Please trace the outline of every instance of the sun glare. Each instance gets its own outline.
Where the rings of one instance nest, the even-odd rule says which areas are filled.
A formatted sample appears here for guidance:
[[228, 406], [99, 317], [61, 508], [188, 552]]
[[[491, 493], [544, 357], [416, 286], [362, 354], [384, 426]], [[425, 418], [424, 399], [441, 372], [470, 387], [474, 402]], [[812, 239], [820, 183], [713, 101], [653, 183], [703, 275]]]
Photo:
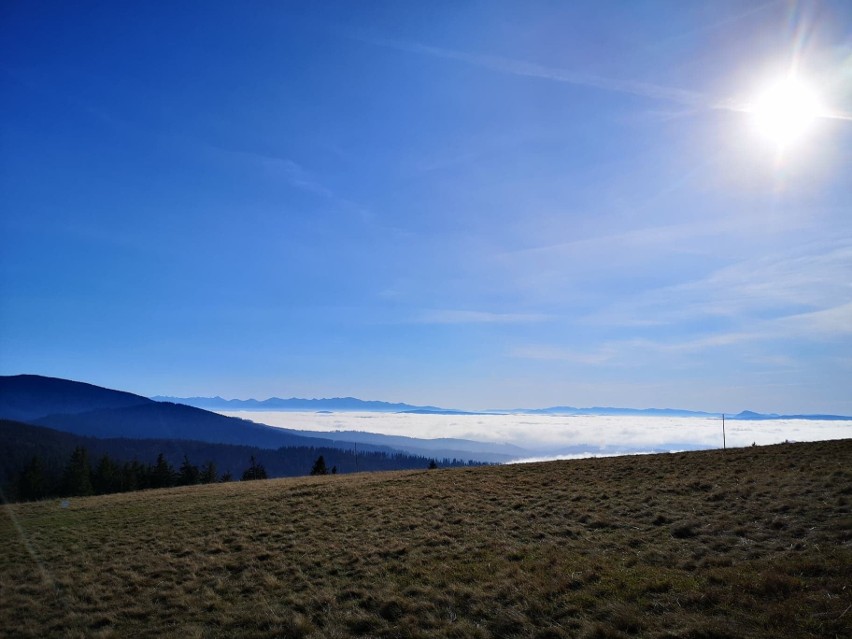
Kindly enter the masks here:
[[784, 149], [800, 142], [811, 132], [821, 111], [820, 101], [816, 93], [805, 83], [794, 77], [787, 77], [767, 86], [759, 95], [750, 109], [756, 131], [765, 139], [780, 149]]

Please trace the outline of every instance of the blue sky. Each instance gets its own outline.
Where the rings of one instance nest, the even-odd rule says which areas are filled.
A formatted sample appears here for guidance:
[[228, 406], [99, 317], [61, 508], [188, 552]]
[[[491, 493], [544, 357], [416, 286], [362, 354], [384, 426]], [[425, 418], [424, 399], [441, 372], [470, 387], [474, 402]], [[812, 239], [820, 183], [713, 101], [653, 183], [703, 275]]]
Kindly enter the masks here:
[[[852, 412], [852, 120], [852, 6], [847, 2], [718, 2], [358, 2], [4, 3], [0, 17], [2, 252], [0, 259], [0, 372], [56, 375], [146, 394], [247, 396], [344, 396], [470, 408], [569, 405], [669, 406], [717, 411]], [[785, 151], [755, 133], [754, 117], [743, 110], [759, 86], [793, 67], [819, 93], [827, 111], [807, 137]]]

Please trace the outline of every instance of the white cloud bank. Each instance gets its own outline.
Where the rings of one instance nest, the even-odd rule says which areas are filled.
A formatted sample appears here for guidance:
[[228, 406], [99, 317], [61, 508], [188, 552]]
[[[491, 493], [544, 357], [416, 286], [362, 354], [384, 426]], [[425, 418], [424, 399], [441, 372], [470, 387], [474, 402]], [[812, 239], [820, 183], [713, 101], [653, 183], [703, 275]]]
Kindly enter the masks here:
[[[262, 411], [235, 411], [224, 414], [284, 428], [329, 432], [341, 430], [351, 430], [423, 438], [439, 438], [450, 437], [513, 444], [534, 452], [538, 456], [553, 458], [560, 449], [581, 446], [597, 447], [601, 449], [616, 447], [631, 451], [680, 450], [687, 448], [722, 448], [722, 425], [720, 419], [635, 416], [559, 416], [522, 414], [506, 415], [430, 415], [387, 413], [319, 413]], [[791, 420], [740, 421], [728, 419], [726, 423], [727, 446], [734, 447], [780, 443], [786, 441], [819, 441], [852, 437], [852, 421]]]

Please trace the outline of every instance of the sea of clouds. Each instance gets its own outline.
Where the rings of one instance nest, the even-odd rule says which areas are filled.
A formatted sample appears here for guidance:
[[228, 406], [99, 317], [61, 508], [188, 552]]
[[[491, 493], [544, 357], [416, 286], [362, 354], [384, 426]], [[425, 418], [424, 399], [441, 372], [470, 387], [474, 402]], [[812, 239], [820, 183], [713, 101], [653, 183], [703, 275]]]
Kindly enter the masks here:
[[[228, 411], [223, 414], [288, 429], [329, 432], [350, 430], [422, 438], [459, 438], [486, 442], [507, 443], [522, 447], [538, 459], [594, 456], [595, 451], [565, 453], [566, 449], [581, 447], [599, 448], [601, 453], [672, 451], [701, 448], [722, 448], [722, 420], [713, 418], [637, 416], [577, 416], [517, 414], [505, 415], [431, 415], [395, 413], [325, 413], [270, 411]], [[747, 421], [729, 419], [724, 423], [727, 447], [774, 444], [789, 441], [817, 441], [850, 438], [852, 434], [852, 421], [794, 420], [790, 419]]]

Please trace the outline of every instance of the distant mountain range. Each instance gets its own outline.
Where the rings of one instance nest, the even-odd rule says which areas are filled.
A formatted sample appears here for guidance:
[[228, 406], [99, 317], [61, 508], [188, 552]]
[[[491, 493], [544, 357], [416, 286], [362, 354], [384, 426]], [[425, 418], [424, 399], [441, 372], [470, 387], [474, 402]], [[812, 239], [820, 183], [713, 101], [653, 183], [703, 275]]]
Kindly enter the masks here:
[[[456, 439], [434, 440], [355, 433], [316, 433], [273, 427], [248, 420], [225, 416], [184, 403], [157, 401], [130, 393], [103, 388], [82, 382], [32, 375], [0, 376], [0, 418], [81, 436], [108, 439], [187, 441], [269, 449], [292, 448], [331, 448], [369, 453], [482, 462], [506, 462], [528, 453], [522, 449], [506, 450], [501, 445]], [[368, 405], [409, 407], [403, 404], [394, 405], [383, 402], [364, 402]], [[332, 406], [353, 405], [347, 399]]]
[[[433, 415], [478, 415], [511, 414], [619, 416], [643, 416], [709, 418], [722, 418], [722, 413], [663, 408], [586, 407], [558, 406], [543, 408], [529, 408], [497, 409], [481, 411], [466, 411], [430, 406], [417, 406], [404, 403], [393, 403], [381, 401], [363, 400], [351, 397], [314, 399], [294, 398], [286, 399], [275, 397], [264, 400], [250, 399], [246, 400], [226, 399], [219, 397], [195, 397], [185, 398], [165, 396], [154, 396], [151, 400], [182, 404], [215, 411], [276, 411], [313, 412], [383, 412]], [[754, 420], [783, 419], [845, 420], [852, 420], [850, 416], [827, 415], [817, 414], [813, 415], [797, 414], [793, 415], [763, 414], [750, 411], [743, 411], [733, 415], [725, 415], [729, 419]]]
[[[504, 462], [534, 456], [542, 452], [503, 444], [450, 438], [424, 439], [352, 431], [320, 432], [278, 428], [248, 420], [224, 416], [210, 410], [266, 410], [395, 412], [430, 415], [501, 414], [576, 415], [619, 415], [718, 418], [721, 414], [673, 409], [579, 408], [567, 406], [474, 413], [434, 407], [347, 398], [311, 399], [226, 400], [221, 398], [150, 398], [75, 381], [31, 375], [0, 376], [0, 418], [88, 438], [196, 442], [201, 444], [242, 446], [270, 450], [285, 448], [328, 448], [369, 453], [484, 462]], [[766, 415], [745, 411], [729, 419], [757, 420], [772, 419], [852, 419], [834, 415]], [[573, 447], [558, 454], [586, 452]]]
[[852, 417], [826, 414], [796, 414], [790, 415], [780, 414], [762, 414], [749, 411], [743, 411], [735, 415], [730, 417], [731, 419], [744, 420], [777, 420], [781, 419], [792, 420], [817, 420], [840, 421], [847, 421], [852, 420]]
[[531, 409], [516, 409], [505, 412], [513, 413], [559, 415], [584, 415], [607, 416], [650, 416], [673, 417], [721, 417], [721, 413], [713, 413], [680, 409], [662, 408], [649, 408], [643, 409], [612, 407], [594, 407], [580, 408], [568, 406], [556, 406], [547, 408]]
[[246, 400], [232, 399], [228, 400], [218, 396], [214, 397], [197, 397], [183, 398], [163, 396], [155, 396], [150, 399], [157, 401], [184, 404], [210, 410], [251, 411], [353, 411], [378, 412], [439, 411], [445, 410], [436, 407], [411, 405], [403, 403], [393, 403], [381, 401], [366, 401], [351, 397], [314, 399], [293, 398], [285, 399], [274, 397], [264, 400], [250, 399]]
[[84, 436], [103, 438], [174, 439], [274, 448], [285, 446], [328, 445], [328, 441], [301, 437], [270, 426], [224, 416], [183, 404], [157, 402], [145, 397], [74, 381], [30, 375], [0, 377], [0, 418], [18, 421]]
[[[214, 463], [219, 470], [237, 477], [253, 457], [264, 465], [270, 477], [306, 475], [319, 455], [340, 472], [427, 468], [432, 459], [442, 466], [509, 462], [522, 459], [654, 452], [653, 447], [631, 448], [618, 443], [608, 446], [582, 445], [530, 447], [454, 438], [424, 439], [356, 431], [321, 432], [279, 428], [211, 412], [215, 410], [344, 412], [349, 411], [434, 415], [517, 414], [578, 416], [585, 415], [622, 415], [716, 419], [720, 414], [672, 409], [576, 408], [568, 406], [473, 413], [437, 407], [344, 398], [312, 399], [227, 400], [220, 398], [150, 398], [75, 381], [31, 375], [0, 376], [0, 494], [13, 495], [24, 468], [38, 458], [55, 478], [61, 473], [76, 446], [86, 447], [93, 461], [104, 456], [119, 462], [150, 464], [161, 452], [175, 468], [186, 458], [195, 464]], [[754, 420], [781, 419], [815, 419], [848, 420], [852, 418], [830, 415], [768, 415], [745, 411], [729, 419]], [[697, 447], [692, 443], [674, 446], [679, 451]]]
[[413, 414], [466, 415], [493, 414], [542, 414], [565, 415], [636, 415], [702, 417], [722, 417], [720, 414], [674, 409], [641, 409], [606, 407], [580, 408], [568, 406], [559, 406], [544, 408], [530, 408], [498, 409], [482, 411], [466, 411], [430, 406], [417, 406], [403, 403], [363, 400], [351, 397], [314, 399], [273, 397], [265, 400], [250, 399], [246, 400], [232, 399], [225, 399], [221, 397], [193, 397], [185, 398], [166, 396], [153, 396], [151, 400], [184, 404], [209, 410], [226, 411], [267, 411], [364, 412], [388, 412]]
[[317, 457], [322, 455], [328, 467], [339, 473], [427, 468], [434, 462], [443, 467], [509, 461], [529, 454], [520, 448], [455, 439], [425, 440], [358, 433], [314, 433], [277, 428], [219, 414], [188, 405], [155, 401], [141, 396], [75, 381], [31, 375], [0, 376], [0, 493], [15, 500], [23, 470], [38, 460], [51, 482], [57, 484], [75, 448], [85, 447], [94, 465], [106, 456], [119, 464], [151, 464], [160, 454], [176, 468], [187, 459], [197, 465], [213, 463], [220, 472], [239, 478], [253, 457], [264, 466], [269, 477], [308, 475]]

